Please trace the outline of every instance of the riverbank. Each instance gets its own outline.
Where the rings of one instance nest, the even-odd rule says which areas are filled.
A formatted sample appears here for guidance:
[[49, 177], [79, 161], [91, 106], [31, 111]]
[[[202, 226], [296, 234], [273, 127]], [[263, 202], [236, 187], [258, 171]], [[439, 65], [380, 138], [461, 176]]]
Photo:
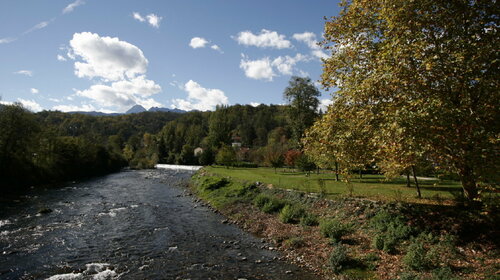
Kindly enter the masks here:
[[333, 199], [321, 198], [318, 193], [301, 192], [274, 187], [270, 184], [237, 180], [228, 176], [220, 176], [203, 169], [191, 179], [191, 189], [197, 196], [206, 201], [228, 218], [228, 222], [233, 223], [250, 232], [271, 242], [273, 249], [281, 250], [288, 260], [312, 271], [324, 279], [493, 279], [498, 276], [500, 259], [498, 252], [498, 221], [495, 217], [448, 205], [431, 205], [403, 203], [344, 197]]

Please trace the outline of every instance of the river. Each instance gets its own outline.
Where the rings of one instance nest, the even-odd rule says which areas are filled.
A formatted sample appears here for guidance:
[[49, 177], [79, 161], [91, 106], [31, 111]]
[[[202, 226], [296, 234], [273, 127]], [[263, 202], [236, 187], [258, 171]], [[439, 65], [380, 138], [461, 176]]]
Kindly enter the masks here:
[[[224, 217], [211, 211], [186, 191], [185, 185], [193, 171], [159, 170], [125, 171], [81, 182], [69, 184], [57, 189], [36, 190], [15, 200], [0, 203], [0, 279], [7, 279], [305, 279], [315, 279], [316, 277], [296, 266], [279, 260], [279, 252], [269, 249], [270, 245], [230, 224], [223, 223]], [[52, 209], [51, 213], [41, 214], [37, 213], [43, 208]]]

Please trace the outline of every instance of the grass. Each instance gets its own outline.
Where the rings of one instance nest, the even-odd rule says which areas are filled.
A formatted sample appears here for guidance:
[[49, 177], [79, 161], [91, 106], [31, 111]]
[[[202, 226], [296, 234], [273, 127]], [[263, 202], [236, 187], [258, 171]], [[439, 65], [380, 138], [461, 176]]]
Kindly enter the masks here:
[[[241, 180], [251, 182], [257, 181], [273, 185], [273, 187], [291, 189], [299, 191], [320, 193], [327, 198], [335, 198], [349, 195], [349, 184], [342, 181], [335, 181], [335, 174], [329, 171], [323, 171], [318, 174], [311, 174], [307, 177], [305, 172], [293, 172], [292, 170], [278, 169], [276, 175], [273, 168], [224, 168], [211, 166], [205, 168], [208, 172]], [[406, 188], [406, 179], [402, 177], [388, 181], [381, 175], [364, 175], [361, 180], [355, 176], [351, 179], [351, 186], [353, 190], [353, 196], [360, 197], [371, 198], [384, 201], [389, 201], [402, 200], [407, 202], [420, 203], [428, 203], [433, 204], [454, 199], [453, 192], [461, 192], [461, 186], [459, 182], [427, 178], [419, 180], [419, 184], [422, 192], [422, 199], [416, 199], [416, 190], [412, 181], [412, 188]], [[317, 183], [322, 179], [324, 183]]]

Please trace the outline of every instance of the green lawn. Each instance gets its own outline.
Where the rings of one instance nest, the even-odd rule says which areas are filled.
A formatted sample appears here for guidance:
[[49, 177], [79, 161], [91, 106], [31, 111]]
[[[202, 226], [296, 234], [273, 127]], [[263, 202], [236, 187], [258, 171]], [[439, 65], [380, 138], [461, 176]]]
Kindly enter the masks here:
[[[452, 192], [461, 192], [461, 186], [459, 182], [453, 181], [442, 181], [432, 178], [423, 178], [418, 181], [421, 189], [423, 199], [416, 199], [416, 190], [412, 181], [412, 188], [406, 188], [406, 178], [403, 177], [388, 181], [381, 175], [363, 175], [363, 180], [356, 177], [352, 178], [351, 183], [354, 196], [361, 197], [372, 198], [382, 200], [404, 200], [409, 202], [430, 203], [453, 198]], [[204, 167], [209, 172], [242, 180], [252, 182], [257, 181], [273, 185], [273, 187], [298, 190], [308, 192], [320, 192], [320, 179], [324, 180], [324, 193], [330, 198], [349, 195], [349, 188], [347, 183], [340, 181], [335, 181], [335, 174], [328, 171], [323, 171], [318, 174], [311, 174], [308, 176], [302, 172], [296, 172], [286, 169], [278, 169], [276, 174], [273, 168], [234, 168], [214, 167]]]

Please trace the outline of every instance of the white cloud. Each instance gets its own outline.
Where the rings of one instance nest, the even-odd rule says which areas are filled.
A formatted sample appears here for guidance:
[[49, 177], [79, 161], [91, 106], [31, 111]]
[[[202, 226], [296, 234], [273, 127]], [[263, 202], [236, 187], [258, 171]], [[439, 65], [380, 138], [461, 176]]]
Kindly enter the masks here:
[[207, 40], [201, 37], [193, 37], [188, 45], [194, 49], [199, 48], [204, 48], [208, 42]]
[[204, 88], [196, 82], [192, 80], [190, 80], [185, 84], [184, 89], [188, 94], [187, 99], [176, 99], [172, 100], [172, 107], [187, 111], [192, 110], [199, 110], [201, 111], [214, 110], [217, 105], [228, 105], [228, 99], [225, 95], [223, 91], [218, 89], [210, 89]]
[[133, 14], [134, 19], [135, 19], [141, 22], [144, 22], [146, 19], [139, 14], [141, 13], [135, 12]]
[[162, 17], [159, 16], [154, 14], [150, 14], [146, 16], [147, 19], [149, 24], [154, 27], [157, 28], [159, 28]]
[[263, 103], [254, 102], [250, 102], [252, 103], [248, 104], [254, 107], [257, 107]]
[[88, 89], [76, 92], [77, 95], [91, 99], [100, 105], [106, 107], [117, 107], [121, 110], [125, 110], [136, 103], [148, 108], [155, 106], [159, 107], [163, 105], [150, 98], [146, 98], [161, 91], [161, 87], [153, 81], [145, 79], [145, 76], [140, 76], [129, 80], [122, 80], [114, 82], [110, 85], [99, 84], [93, 85]]
[[219, 46], [214, 44], [214, 46], [213, 44], [210, 48], [217, 51], [222, 54], [224, 53]]
[[58, 103], [62, 102], [62, 100], [54, 98], [49, 98], [50, 101]]
[[273, 60], [272, 62], [272, 66], [276, 67], [279, 72], [284, 75], [292, 75], [295, 64], [301, 61], [307, 61], [308, 59], [307, 57], [301, 54], [297, 54], [295, 57], [285, 56], [284, 57], [280, 56]]
[[328, 108], [329, 105], [333, 104], [333, 103], [332, 99], [321, 99], [319, 104], [318, 109], [319, 111], [321, 108], [322, 112], [326, 112]]
[[260, 79], [270, 81], [272, 81], [273, 77], [276, 76], [272, 68], [270, 59], [267, 57], [257, 60], [250, 60], [244, 56], [240, 62], [240, 68], [244, 70], [246, 76], [250, 78], [259, 80]]
[[36, 30], [41, 29], [42, 29], [48, 26], [51, 21], [44, 21], [42, 22], [41, 22], [37, 24], [23, 33], [23, 34], [27, 34]]
[[84, 0], [77, 0], [73, 2], [65, 7], [62, 12], [64, 14], [72, 12], [75, 8], [86, 3], [85, 2]]
[[305, 43], [311, 50], [311, 53], [316, 57], [321, 59], [322, 58], [328, 58], [328, 56], [321, 48], [318, 44], [318, 42], [316, 39], [316, 34], [315, 34], [311, 32], [305, 32], [303, 33], [297, 33], [292, 36], [295, 40]]
[[265, 47], [277, 48], [278, 49], [291, 48], [292, 46], [291, 42], [285, 39], [285, 35], [278, 34], [276, 31], [272, 31], [264, 29], [262, 29], [259, 35], [254, 34], [250, 31], [245, 31], [238, 33], [235, 39], [239, 44], [248, 46]]
[[38, 94], [39, 92], [39, 90], [35, 88], [31, 88], [30, 91], [30, 92], [34, 94]]
[[147, 79], [145, 75], [147, 68], [148, 61], [144, 56], [142, 51], [136, 46], [124, 41], [120, 41], [118, 38], [102, 37], [97, 34], [86, 32], [81, 33], [75, 33], [70, 43], [71, 48], [69, 51], [78, 61], [75, 62], [75, 74], [79, 77], [99, 78], [99, 82], [84, 90], [75, 90], [77, 96], [85, 97], [90, 99], [95, 103], [105, 107], [113, 107], [123, 112], [133, 105], [138, 104], [148, 108], [155, 106], [159, 107], [163, 105], [150, 97], [160, 92], [162, 88], [153, 81]]
[[83, 61], [78, 61], [74, 63], [75, 73], [78, 77], [87, 77], [89, 78], [100, 77], [106, 80], [114, 81], [126, 78], [132, 78], [146, 72], [148, 61], [144, 56], [143, 52], [136, 46], [124, 41], [118, 40], [120, 38], [102, 37], [97, 34], [88, 32], [75, 33], [70, 43], [71, 48], [70, 52], [75, 58], [79, 57]]
[[153, 27], [158, 28], [160, 27], [160, 23], [162, 19], [162, 17], [154, 14], [153, 13], [149, 14], [144, 17], [138, 12], [134, 12], [132, 15], [134, 19], [135, 19], [141, 22], [146, 22]]
[[64, 56], [60, 55], [57, 55], [57, 60], [60, 61], [66, 61], [67, 60]]
[[1, 38], [0, 40], [0, 44], [5, 44], [10, 43], [17, 40], [17, 38], [7, 37], [5, 38]]
[[33, 72], [30, 70], [20, 70], [15, 72], [14, 73], [14, 74], [18, 74], [27, 76], [31, 77], [33, 76]]
[[52, 107], [52, 110], [55, 110], [65, 112], [83, 112], [96, 111], [96, 108], [93, 106], [89, 104], [84, 104], [80, 106], [72, 105], [57, 105]]
[[0, 104], [5, 105], [13, 105], [13, 102], [5, 101], [0, 100]]
[[43, 110], [43, 109], [38, 103], [33, 100], [27, 100], [20, 98], [18, 98], [18, 100], [23, 106], [24, 107], [29, 110], [34, 112], [38, 112]]

